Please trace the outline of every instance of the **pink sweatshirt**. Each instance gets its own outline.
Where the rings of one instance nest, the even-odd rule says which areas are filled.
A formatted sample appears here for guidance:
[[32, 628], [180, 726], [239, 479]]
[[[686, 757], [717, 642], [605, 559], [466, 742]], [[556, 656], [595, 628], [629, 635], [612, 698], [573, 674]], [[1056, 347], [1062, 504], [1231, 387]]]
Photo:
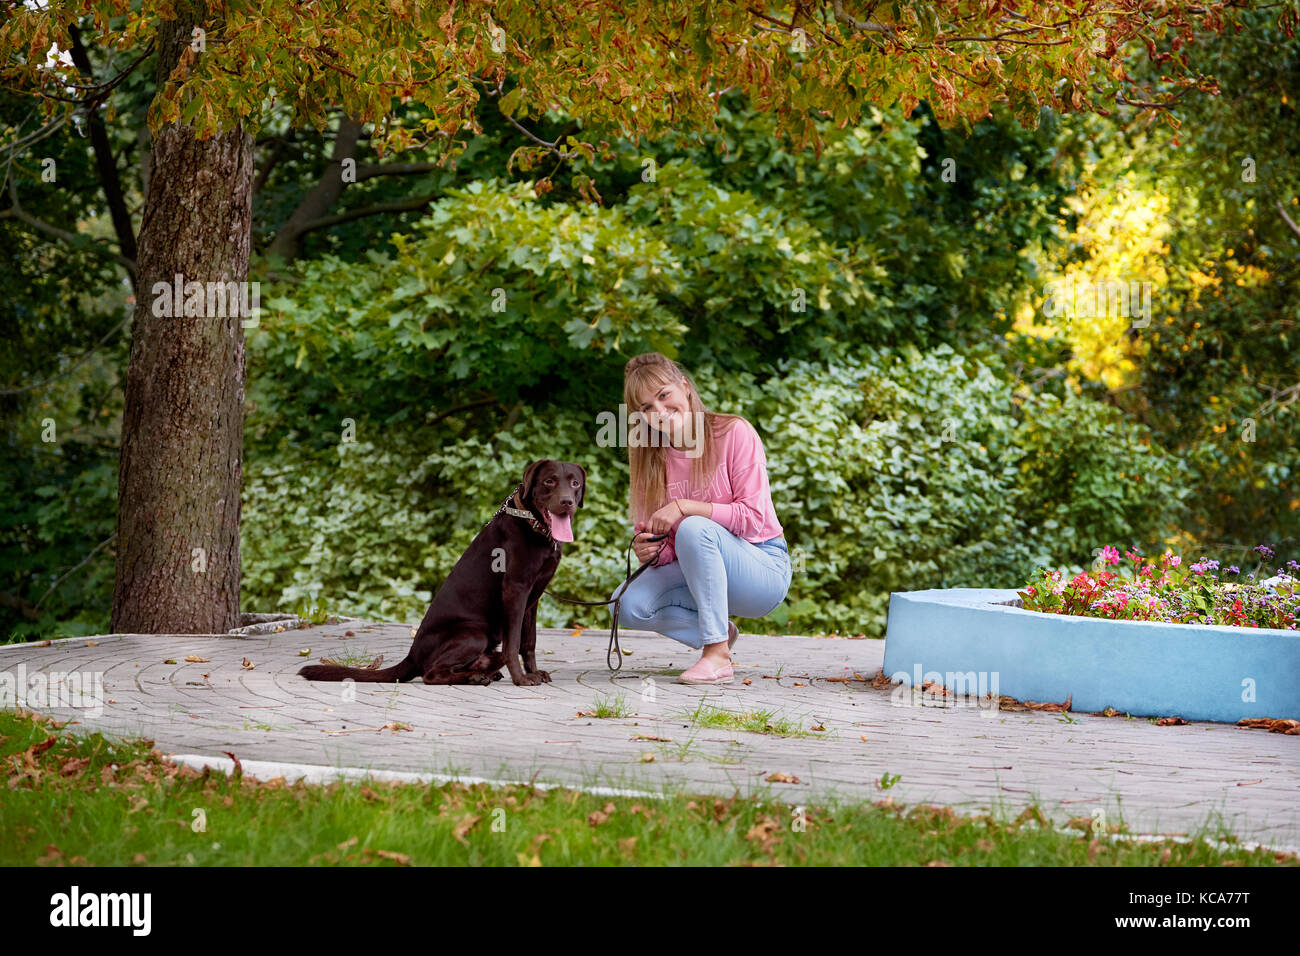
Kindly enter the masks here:
[[[683, 450], [666, 447], [668, 502], [681, 498], [712, 503], [712, 519], [739, 537], [755, 544], [782, 535], [783, 530], [776, 516], [771, 497], [764, 447], [754, 427], [743, 419], [734, 423], [719, 441], [719, 463], [708, 489], [690, 488], [690, 470], [694, 460]], [[664, 548], [655, 564], [660, 567], [675, 560], [675, 525], [670, 531]], [[633, 530], [642, 530], [638, 523]]]

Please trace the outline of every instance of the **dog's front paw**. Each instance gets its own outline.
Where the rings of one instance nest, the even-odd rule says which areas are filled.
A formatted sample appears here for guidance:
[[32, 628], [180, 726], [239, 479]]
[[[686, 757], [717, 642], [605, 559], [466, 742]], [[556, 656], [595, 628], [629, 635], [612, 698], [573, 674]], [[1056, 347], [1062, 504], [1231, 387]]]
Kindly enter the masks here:
[[543, 670], [536, 671], [536, 673], [542, 681], [547, 682], [551, 682], [551, 677], [547, 671]]
[[520, 686], [534, 686], [539, 684], [543, 681], [539, 673], [524, 673], [517, 677], [511, 676], [515, 685]]

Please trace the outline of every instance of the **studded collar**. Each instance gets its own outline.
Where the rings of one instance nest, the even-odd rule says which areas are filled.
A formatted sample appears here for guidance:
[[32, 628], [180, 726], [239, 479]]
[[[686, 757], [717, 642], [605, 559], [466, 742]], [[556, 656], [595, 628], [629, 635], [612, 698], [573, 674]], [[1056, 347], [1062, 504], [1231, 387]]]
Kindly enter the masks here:
[[553, 545], [554, 550], [559, 551], [559, 543], [554, 538], [547, 523], [541, 520], [530, 511], [516, 506], [522, 504], [523, 485], [522, 481], [503, 502], [488, 523], [503, 513], [524, 518], [534, 530], [546, 537]]

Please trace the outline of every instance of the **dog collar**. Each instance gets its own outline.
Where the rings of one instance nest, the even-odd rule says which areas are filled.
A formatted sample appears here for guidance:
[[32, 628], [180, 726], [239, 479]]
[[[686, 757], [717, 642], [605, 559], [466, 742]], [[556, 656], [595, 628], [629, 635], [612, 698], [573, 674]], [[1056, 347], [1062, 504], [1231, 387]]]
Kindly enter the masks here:
[[502, 504], [489, 522], [502, 513], [525, 518], [533, 529], [551, 541], [554, 550], [559, 551], [559, 544], [554, 538], [548, 525], [539, 519], [530, 511], [519, 508], [511, 505], [521, 503], [517, 500], [523, 489], [521, 482], [512, 492]]

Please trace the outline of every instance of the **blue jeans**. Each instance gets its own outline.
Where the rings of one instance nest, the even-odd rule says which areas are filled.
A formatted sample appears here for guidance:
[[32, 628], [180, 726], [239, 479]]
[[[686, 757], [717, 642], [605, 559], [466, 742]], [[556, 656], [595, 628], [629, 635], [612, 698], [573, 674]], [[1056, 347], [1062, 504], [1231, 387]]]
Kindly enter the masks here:
[[[771, 613], [785, 599], [791, 582], [792, 567], [783, 535], [755, 544], [744, 540], [710, 518], [692, 514], [678, 522], [674, 544], [677, 559], [662, 567], [650, 567], [628, 585], [620, 605], [619, 626], [656, 631], [695, 649], [728, 640], [727, 618], [732, 615], [757, 619]], [[625, 585], [621, 585], [610, 598], [617, 597]]]

